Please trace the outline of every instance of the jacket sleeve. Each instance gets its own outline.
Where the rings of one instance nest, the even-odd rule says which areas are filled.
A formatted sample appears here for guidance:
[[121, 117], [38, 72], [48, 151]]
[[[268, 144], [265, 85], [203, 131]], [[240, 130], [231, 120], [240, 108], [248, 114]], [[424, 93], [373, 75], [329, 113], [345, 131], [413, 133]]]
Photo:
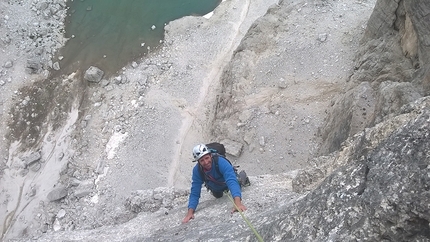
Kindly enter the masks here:
[[241, 190], [236, 175], [232, 166], [227, 160], [222, 157], [219, 157], [218, 163], [220, 171], [221, 172], [230, 191], [233, 197], [240, 197], [241, 199]]
[[203, 180], [200, 174], [198, 168], [199, 170], [198, 163], [193, 169], [192, 176], [192, 180], [191, 191], [189, 197], [189, 199], [188, 208], [192, 208], [195, 211], [199, 202], [199, 201], [201, 194], [201, 190], [203, 182]]

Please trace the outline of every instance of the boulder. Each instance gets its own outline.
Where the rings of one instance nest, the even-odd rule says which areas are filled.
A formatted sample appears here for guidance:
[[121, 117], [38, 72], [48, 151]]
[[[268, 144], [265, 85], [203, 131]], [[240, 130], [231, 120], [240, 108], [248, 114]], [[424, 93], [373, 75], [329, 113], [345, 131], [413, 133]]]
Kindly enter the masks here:
[[42, 67], [43, 66], [41, 61], [40, 58], [32, 58], [27, 60], [26, 71], [30, 74], [35, 74], [40, 72]]
[[5, 68], [11, 68], [13, 65], [13, 61], [9, 60], [10, 61], [6, 61], [4, 65]]
[[47, 199], [51, 202], [61, 199], [67, 196], [68, 194], [68, 192], [66, 188], [65, 187], [61, 187], [53, 190], [47, 195]]
[[239, 157], [241, 154], [243, 148], [243, 144], [242, 143], [227, 139], [223, 140], [222, 139], [221, 143], [224, 144], [227, 153], [236, 157]]
[[88, 195], [92, 192], [93, 192], [94, 188], [94, 182], [90, 180], [88, 180], [80, 183], [74, 192], [74, 196], [78, 198], [80, 198], [84, 197]]
[[27, 167], [39, 161], [40, 161], [41, 157], [41, 156], [40, 152], [34, 152], [32, 153], [28, 156], [22, 159], [24, 162], [26, 167]]
[[93, 82], [97, 83], [100, 82], [104, 74], [104, 72], [98, 68], [93, 66], [92, 66], [85, 72], [84, 76], [84, 80], [88, 81], [89, 82]]
[[53, 65], [53, 69], [56, 70], [60, 70], [60, 67], [59, 62], [54, 62]]

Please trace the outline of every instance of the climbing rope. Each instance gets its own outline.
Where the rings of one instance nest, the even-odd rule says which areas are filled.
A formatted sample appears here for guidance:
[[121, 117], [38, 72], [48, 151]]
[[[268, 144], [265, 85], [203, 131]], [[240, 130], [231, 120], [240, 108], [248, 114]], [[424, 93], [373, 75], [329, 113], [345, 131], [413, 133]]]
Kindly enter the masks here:
[[231, 195], [228, 191], [224, 192], [226, 193], [230, 200], [233, 204], [235, 208], [239, 213], [244, 220], [248, 226], [253, 232], [256, 236], [259, 242], [264, 242], [263, 238], [262, 238], [249, 221], [244, 215], [242, 211], [240, 211], [240, 210], [234, 202], [234, 201]]

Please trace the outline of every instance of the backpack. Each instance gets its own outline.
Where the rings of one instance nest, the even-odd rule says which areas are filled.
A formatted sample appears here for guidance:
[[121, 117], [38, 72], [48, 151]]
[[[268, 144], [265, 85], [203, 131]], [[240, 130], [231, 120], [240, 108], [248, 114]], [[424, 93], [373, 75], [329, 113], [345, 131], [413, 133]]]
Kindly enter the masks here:
[[[244, 186], [249, 186], [250, 184], [249, 178], [247, 177], [246, 172], [242, 170], [242, 171], [238, 173], [238, 167], [240, 166], [234, 166], [226, 157], [226, 152], [225, 148], [223, 144], [217, 142], [213, 142], [213, 143], [206, 144], [206, 145], [211, 152], [212, 154], [213, 163], [215, 167], [216, 173], [221, 174], [220, 170], [219, 169], [218, 160], [219, 156], [223, 157], [224, 159], [228, 161], [233, 168], [234, 172], [241, 187]], [[203, 177], [206, 188], [207, 186], [208, 179], [203, 170], [203, 169], [199, 163], [199, 170], [201, 177]]]
[[[213, 142], [213, 143], [206, 144], [206, 146], [211, 152], [212, 153], [216, 153], [224, 157], [225, 159], [226, 155], [226, 151], [225, 148], [223, 144], [217, 142]], [[231, 162], [230, 163], [231, 165]]]

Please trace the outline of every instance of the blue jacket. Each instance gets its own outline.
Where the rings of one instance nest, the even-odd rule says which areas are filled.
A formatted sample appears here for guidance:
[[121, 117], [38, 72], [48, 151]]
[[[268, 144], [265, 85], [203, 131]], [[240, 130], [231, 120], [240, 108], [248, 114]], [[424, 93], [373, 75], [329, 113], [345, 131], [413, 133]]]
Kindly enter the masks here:
[[[221, 174], [218, 173], [215, 167], [214, 161], [212, 159], [212, 166], [210, 171], [204, 173], [211, 176], [217, 181], [216, 183], [210, 180], [208, 180], [207, 184], [209, 189], [216, 192], [221, 192], [228, 189], [231, 193], [233, 197], [241, 197], [241, 190], [235, 173], [231, 164], [223, 157], [219, 156], [218, 160], [218, 164], [219, 170]], [[192, 181], [191, 192], [189, 198], [188, 208], [196, 209], [200, 199], [202, 185], [204, 184], [204, 179], [201, 175], [199, 169], [199, 163], [193, 169], [192, 177]]]

